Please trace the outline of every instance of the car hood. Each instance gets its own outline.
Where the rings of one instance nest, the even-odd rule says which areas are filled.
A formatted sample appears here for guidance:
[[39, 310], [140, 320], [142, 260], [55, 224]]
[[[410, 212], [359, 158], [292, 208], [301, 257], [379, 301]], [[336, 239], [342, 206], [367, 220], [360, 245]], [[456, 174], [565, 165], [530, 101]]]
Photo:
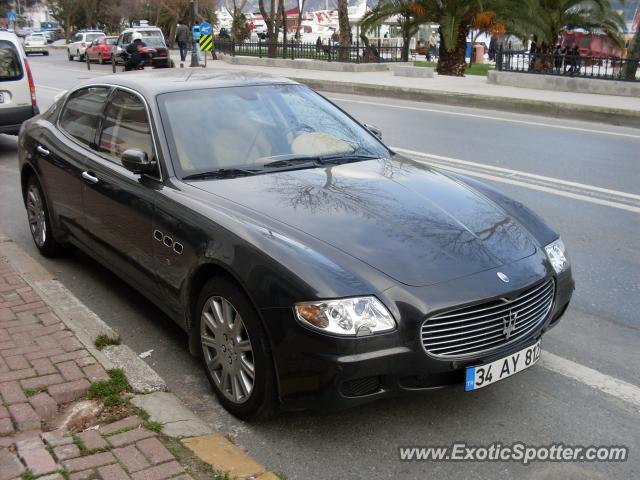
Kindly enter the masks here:
[[406, 285], [425, 286], [465, 276], [511, 263], [533, 254], [536, 248], [529, 233], [513, 218], [491, 201], [466, 185], [432, 168], [396, 155], [392, 158], [358, 162], [323, 168], [307, 169], [236, 178], [189, 182], [194, 186], [231, 201], [311, 235], [354, 257]]

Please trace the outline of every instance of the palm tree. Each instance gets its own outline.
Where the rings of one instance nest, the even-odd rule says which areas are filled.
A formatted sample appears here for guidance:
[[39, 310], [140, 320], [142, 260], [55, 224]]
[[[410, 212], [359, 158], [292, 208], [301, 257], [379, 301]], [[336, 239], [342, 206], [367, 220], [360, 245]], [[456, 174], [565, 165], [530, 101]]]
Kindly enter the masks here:
[[627, 62], [624, 68], [623, 73], [623, 78], [627, 80], [635, 80], [638, 68], [640, 61], [640, 28], [637, 28], [636, 32], [633, 37], [629, 44], [629, 47], [627, 55]]
[[339, 61], [348, 63], [350, 55], [351, 35], [351, 28], [348, 13], [348, 0], [338, 0], [338, 17], [340, 36]]
[[380, 2], [370, 11], [365, 14], [360, 23], [361, 35], [366, 35], [366, 33], [383, 23], [387, 19], [396, 16], [403, 40], [403, 46], [401, 54], [402, 61], [408, 61], [409, 55], [409, 46], [411, 38], [416, 34], [420, 25], [428, 20], [424, 8], [413, 0], [392, 0], [385, 2]]
[[477, 17], [484, 12], [492, 11], [497, 21], [508, 15], [521, 4], [521, 0], [391, 0], [377, 7], [365, 17], [367, 26], [369, 30], [391, 16], [398, 15], [402, 20], [401, 26], [408, 58], [408, 41], [420, 24], [430, 22], [439, 24], [440, 44], [439, 59], [437, 70], [439, 74], [446, 75], [463, 76], [466, 67], [465, 58], [467, 36], [476, 22]]
[[520, 9], [515, 10], [506, 20], [508, 30], [522, 38], [528, 38], [533, 35], [537, 37], [539, 46], [544, 45], [547, 52], [551, 52], [564, 31], [576, 28], [581, 28], [593, 33], [601, 33], [607, 36], [618, 46], [625, 44], [621, 32], [626, 27], [623, 17], [612, 8], [610, 0], [522, 0]]

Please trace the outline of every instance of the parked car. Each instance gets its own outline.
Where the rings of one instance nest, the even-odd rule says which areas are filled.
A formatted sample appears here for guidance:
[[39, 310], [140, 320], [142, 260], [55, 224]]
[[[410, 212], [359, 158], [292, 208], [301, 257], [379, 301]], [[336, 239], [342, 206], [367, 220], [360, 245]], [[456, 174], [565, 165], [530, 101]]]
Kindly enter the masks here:
[[49, 47], [46, 36], [41, 33], [33, 33], [25, 37], [23, 45], [26, 55], [33, 53], [40, 53], [47, 56], [49, 55]]
[[376, 129], [361, 124], [311, 89], [287, 79], [247, 72], [217, 73], [173, 68], [164, 72], [144, 71], [90, 79], [73, 88], [42, 115], [27, 122], [20, 135], [19, 166], [28, 221], [35, 245], [44, 256], [60, 255], [67, 243], [81, 248], [155, 303], [188, 333], [190, 351], [203, 359], [204, 369], [221, 404], [239, 418], [265, 417], [280, 407], [287, 409], [347, 407], [399, 394], [414, 394], [448, 386], [474, 391], [534, 365], [539, 358], [542, 334], [557, 324], [570, 302], [574, 285], [566, 250], [558, 234], [527, 208], [482, 182], [403, 157], [383, 144]]
[[134, 32], [139, 32], [142, 36], [142, 41], [146, 44], [150, 59], [147, 66], [151, 66], [155, 68], [164, 68], [174, 66], [170, 58], [169, 51], [162, 32], [158, 27], [150, 26], [141, 26], [126, 29], [120, 35], [111, 53], [111, 61], [113, 65], [124, 63], [121, 54], [131, 42], [131, 39]]
[[67, 52], [69, 61], [73, 61], [76, 56], [79, 61], [85, 61], [85, 52], [87, 47], [95, 40], [104, 36], [106, 36], [104, 32], [91, 30], [89, 31], [85, 31], [77, 32], [67, 47]]
[[23, 122], [39, 113], [36, 99], [35, 86], [29, 65], [19, 39], [15, 34], [8, 32], [0, 32], [0, 133], [17, 134]]
[[87, 61], [97, 61], [101, 64], [111, 61], [111, 53], [117, 42], [118, 38], [117, 36], [104, 36], [94, 40], [89, 47], [87, 47], [85, 54]]

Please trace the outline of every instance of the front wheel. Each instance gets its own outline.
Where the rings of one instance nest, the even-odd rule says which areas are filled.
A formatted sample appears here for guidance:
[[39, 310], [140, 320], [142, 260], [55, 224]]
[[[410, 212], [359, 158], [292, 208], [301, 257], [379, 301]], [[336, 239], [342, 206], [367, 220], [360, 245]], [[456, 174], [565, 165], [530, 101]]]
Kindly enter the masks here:
[[223, 277], [215, 277], [205, 284], [200, 294], [196, 308], [197, 316], [194, 327], [200, 338], [201, 351], [207, 376], [220, 403], [230, 412], [241, 419], [266, 418], [274, 413], [276, 402], [275, 377], [270, 347], [261, 321], [247, 296], [231, 281]]
[[69, 61], [73, 61], [74, 57], [71, 53], [69, 49], [68, 52], [68, 59]]
[[26, 189], [25, 202], [30, 231], [35, 244], [41, 254], [46, 257], [54, 257], [58, 256], [64, 252], [64, 246], [55, 240], [52, 234], [50, 215], [42, 189], [34, 174], [28, 180]]

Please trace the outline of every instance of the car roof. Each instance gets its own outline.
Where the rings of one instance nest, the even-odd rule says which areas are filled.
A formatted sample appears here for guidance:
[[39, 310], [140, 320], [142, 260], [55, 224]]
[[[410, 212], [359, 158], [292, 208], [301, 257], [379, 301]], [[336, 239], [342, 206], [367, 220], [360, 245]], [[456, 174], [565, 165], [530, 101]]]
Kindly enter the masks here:
[[15, 43], [19, 42], [18, 38], [15, 33], [4, 30], [5, 31], [0, 31], [0, 39], [5, 40], [7, 40], [11, 41]]
[[133, 89], [149, 99], [163, 93], [204, 89], [240, 86], [286, 84], [296, 84], [298, 83], [286, 78], [250, 71], [221, 71], [197, 69], [198, 70], [171, 68], [160, 70], [148, 70], [113, 74], [84, 81], [77, 88], [94, 85], [114, 85]]

